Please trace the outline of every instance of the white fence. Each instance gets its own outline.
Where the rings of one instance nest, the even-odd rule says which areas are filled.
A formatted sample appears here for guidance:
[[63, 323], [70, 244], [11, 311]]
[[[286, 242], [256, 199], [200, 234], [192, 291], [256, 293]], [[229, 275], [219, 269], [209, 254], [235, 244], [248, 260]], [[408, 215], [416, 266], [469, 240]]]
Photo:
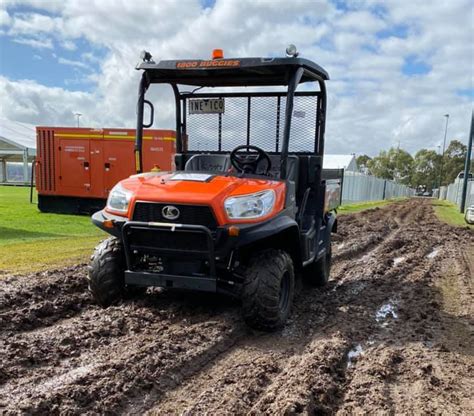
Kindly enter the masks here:
[[[439, 199], [447, 200], [455, 204], [459, 207], [461, 203], [463, 182], [464, 181], [460, 180], [447, 186], [441, 186], [440, 191]], [[474, 205], [474, 181], [470, 180], [467, 185], [466, 206]]]
[[399, 184], [393, 181], [382, 179], [356, 172], [344, 172], [342, 191], [342, 203], [348, 203], [388, 199], [398, 197], [408, 197], [414, 195], [414, 190], [405, 185]]

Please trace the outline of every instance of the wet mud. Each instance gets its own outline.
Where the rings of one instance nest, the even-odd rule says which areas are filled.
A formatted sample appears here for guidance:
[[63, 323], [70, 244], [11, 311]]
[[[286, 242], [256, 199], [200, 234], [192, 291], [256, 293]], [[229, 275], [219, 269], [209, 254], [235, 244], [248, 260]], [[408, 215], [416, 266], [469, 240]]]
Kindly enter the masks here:
[[249, 330], [241, 321], [238, 302], [218, 296], [150, 290], [143, 297], [126, 299], [119, 305], [103, 309], [95, 305], [87, 292], [86, 265], [23, 276], [6, 277], [0, 281], [0, 413], [5, 414], [255, 414], [323, 414], [398, 413], [473, 414], [472, 395], [474, 367], [473, 303], [474, 237], [472, 230], [451, 227], [436, 220], [428, 200], [413, 199], [377, 209], [339, 217], [339, 231], [333, 242], [334, 260], [329, 284], [322, 289], [300, 287], [288, 326], [275, 333], [269, 334]]

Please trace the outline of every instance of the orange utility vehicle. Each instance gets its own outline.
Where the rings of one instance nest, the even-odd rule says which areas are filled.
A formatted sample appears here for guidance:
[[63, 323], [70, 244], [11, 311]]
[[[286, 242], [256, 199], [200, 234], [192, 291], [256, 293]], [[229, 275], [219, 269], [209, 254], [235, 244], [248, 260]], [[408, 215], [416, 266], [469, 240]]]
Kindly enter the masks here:
[[[323, 178], [324, 135], [326, 114], [326, 71], [312, 61], [298, 58], [294, 48], [289, 48], [287, 58], [222, 58], [221, 50], [213, 60], [153, 61], [149, 53], [143, 53], [143, 62], [136, 68], [143, 71], [139, 89], [136, 149], [137, 174], [118, 183], [109, 196], [106, 208], [93, 215], [93, 222], [113, 236], [97, 246], [91, 261], [89, 273], [89, 287], [97, 302], [106, 306], [118, 301], [128, 291], [138, 292], [136, 288], [150, 286], [225, 293], [241, 298], [244, 321], [254, 328], [273, 330], [283, 325], [289, 315], [294, 296], [295, 276], [303, 275], [311, 284], [324, 285], [329, 278], [331, 259], [331, 234], [338, 228], [334, 211], [339, 201], [340, 183]], [[169, 84], [174, 92], [176, 117], [176, 172], [142, 172], [144, 106], [154, 107], [145, 98], [146, 91], [156, 84]], [[296, 92], [300, 84], [319, 87]], [[187, 146], [183, 145], [183, 137], [187, 137]]]
[[[91, 213], [104, 207], [110, 191], [117, 182], [135, 173], [134, 150], [135, 130], [103, 128], [99, 129], [55, 127], [37, 127], [37, 156], [35, 164], [36, 187], [38, 192], [38, 207], [42, 212]], [[145, 169], [150, 170], [155, 166], [166, 171], [173, 168], [175, 149], [175, 132], [170, 130], [145, 130], [143, 134], [143, 161]]]

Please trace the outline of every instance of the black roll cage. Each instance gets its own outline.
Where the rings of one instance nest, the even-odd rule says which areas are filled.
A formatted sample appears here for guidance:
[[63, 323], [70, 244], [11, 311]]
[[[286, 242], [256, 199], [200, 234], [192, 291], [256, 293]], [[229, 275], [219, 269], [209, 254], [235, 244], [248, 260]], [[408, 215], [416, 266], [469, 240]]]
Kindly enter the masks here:
[[[176, 151], [179, 155], [184, 152], [183, 139], [186, 134], [186, 110], [182, 111], [181, 103], [190, 97], [228, 97], [233, 96], [242, 97], [267, 96], [286, 97], [286, 108], [282, 139], [280, 173], [280, 179], [285, 180], [287, 176], [287, 163], [294, 100], [294, 96], [318, 96], [317, 107], [314, 149], [314, 154], [322, 157], [324, 153], [324, 140], [327, 98], [324, 79], [313, 72], [301, 66], [297, 67], [287, 75], [287, 92], [224, 93], [211, 93], [195, 94], [187, 92], [181, 93], [176, 82], [162, 78], [152, 78], [146, 68], [143, 73], [139, 85], [137, 109], [137, 122], [135, 146], [136, 169], [137, 173], [141, 173], [143, 169], [142, 159], [143, 123], [145, 96], [146, 91], [152, 83], [165, 83], [170, 84], [174, 92], [176, 112]], [[318, 82], [320, 90], [312, 92], [296, 92], [298, 85], [304, 76], [306, 81], [313, 81]], [[247, 128], [247, 141], [250, 133]], [[247, 86], [243, 82], [241, 86]]]

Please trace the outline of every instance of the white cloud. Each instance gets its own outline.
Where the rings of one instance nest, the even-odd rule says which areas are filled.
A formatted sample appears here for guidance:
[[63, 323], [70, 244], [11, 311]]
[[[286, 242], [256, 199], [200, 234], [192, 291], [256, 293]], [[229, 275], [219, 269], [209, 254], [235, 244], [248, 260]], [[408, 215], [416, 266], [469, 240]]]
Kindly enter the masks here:
[[43, 38], [32, 38], [20, 37], [16, 37], [11, 40], [16, 43], [31, 46], [32, 48], [39, 49], [53, 49], [53, 44], [51, 39]]
[[77, 49], [77, 47], [75, 43], [71, 41], [67, 40], [65, 40], [61, 42], [61, 47], [69, 51], [73, 51]]
[[59, 57], [58, 59], [58, 63], [84, 69], [90, 69], [89, 65], [85, 64], [84, 62], [67, 59], [63, 58], [64, 57]]
[[[2, 99], [2, 112], [7, 111], [10, 118], [45, 124], [75, 123], [70, 112], [79, 111], [84, 114], [84, 122], [96, 126], [134, 126], [136, 91], [140, 74], [133, 69], [141, 49], [150, 50], [156, 59], [208, 57], [213, 48], [222, 46], [227, 56], [248, 56], [283, 55], [287, 43], [296, 43], [303, 56], [318, 62], [329, 71], [332, 80], [328, 82], [329, 103], [326, 149], [330, 152], [347, 153], [354, 152], [375, 154], [380, 150], [399, 143], [413, 153], [421, 147], [434, 147], [444, 132], [444, 114], [451, 113], [448, 137], [466, 139], [472, 104], [470, 98], [457, 95], [455, 91], [473, 88], [473, 46], [472, 7], [469, 0], [427, 2], [390, 0], [350, 2], [350, 11], [337, 10], [329, 1], [284, 1], [218, 0], [213, 8], [203, 9], [198, 0], [125, 1], [109, 0], [81, 2], [77, 1], [33, 1], [23, 2], [7, 0], [0, 11], [0, 22], [5, 21], [5, 31], [16, 41], [37, 48], [53, 48], [55, 43], [77, 54], [74, 59], [59, 58], [58, 62], [72, 67], [70, 86], [80, 86], [74, 78], [74, 69], [99, 66], [99, 71], [89, 73], [86, 78], [95, 86], [92, 93], [73, 92], [59, 88], [49, 88], [30, 81], [21, 88], [18, 82], [0, 78], [6, 91]], [[173, 111], [170, 90], [160, 86], [149, 94], [157, 102], [157, 126], [172, 127]], [[408, 56], [423, 60], [431, 69], [428, 74], [408, 76], [401, 71]], [[107, 52], [104, 56], [74, 48], [77, 39], [84, 39]], [[14, 4], [34, 5], [35, 13], [15, 13]], [[378, 38], [376, 33], [406, 27], [403, 39], [393, 30], [390, 37]], [[374, 13], [374, 7], [383, 8], [384, 13]]]
[[0, 10], [0, 26], [7, 26], [11, 23], [11, 19], [7, 11], [5, 10]]

